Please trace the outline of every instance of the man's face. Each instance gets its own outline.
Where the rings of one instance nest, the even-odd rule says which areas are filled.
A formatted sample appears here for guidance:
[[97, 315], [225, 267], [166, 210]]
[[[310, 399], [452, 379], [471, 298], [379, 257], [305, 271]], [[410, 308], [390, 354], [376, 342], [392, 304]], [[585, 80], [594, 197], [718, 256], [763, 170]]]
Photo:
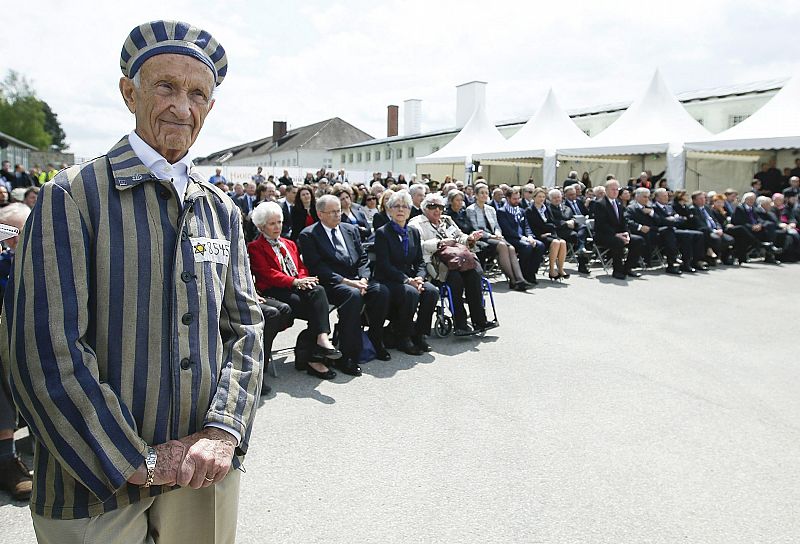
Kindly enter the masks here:
[[666, 192], [660, 192], [655, 195], [655, 198], [657, 202], [661, 204], [665, 204], [668, 202], [669, 198], [669, 194]]
[[338, 201], [328, 203], [324, 211], [318, 213], [321, 223], [330, 229], [335, 227], [341, 222], [341, 207]]
[[265, 191], [265, 196], [270, 200], [275, 200], [275, 196], [276, 190], [275, 186], [272, 184], [267, 184]]
[[120, 89], [130, 111], [135, 114], [137, 134], [171, 163], [177, 162], [188, 150], [195, 141], [214, 102], [211, 97], [214, 86], [214, 75], [203, 63], [187, 55], [173, 54], [162, 54], [149, 58], [140, 68], [141, 88], [137, 89], [130, 78], [120, 79]]
[[726, 194], [725, 196], [728, 202], [732, 203], [732, 204], [736, 202], [738, 195], [738, 193], [729, 193], [731, 194]]
[[509, 204], [513, 207], [518, 206], [520, 202], [521, 198], [519, 192], [513, 192], [507, 199]]
[[260, 175], [261, 175], [263, 168], [259, 166], [258, 168], [257, 166], [257, 174]]
[[297, 192], [297, 188], [291, 187], [287, 189], [285, 197], [286, 197], [286, 201], [290, 204], [294, 204]]
[[220, 170], [222, 169], [216, 169], [216, 175], [219, 176], [220, 176], [222, 171]]
[[3, 161], [2, 164], [2, 170], [5, 171], [9, 171], [11, 166], [9, 161]]
[[35, 205], [37, 201], [37, 197], [38, 197], [37, 193], [33, 191], [32, 191], [25, 197], [24, 202], [28, 207], [32, 209]]
[[702, 194], [695, 197], [694, 198], [694, 204], [697, 206], [701, 206], [701, 207], [706, 205], [706, 194]]
[[612, 183], [605, 186], [605, 193], [609, 199], [616, 199], [619, 193], [619, 185], [615, 183]]
[[756, 198], [755, 196], [751, 195], [744, 199], [744, 204], [751, 207], [754, 206]]
[[1, 187], [0, 188], [0, 204], [4, 204], [8, 202], [9, 196], [7, 189], [3, 186]]
[[773, 208], [773, 204], [772, 200], [766, 200], [762, 202], [761, 206], [765, 211], [769, 211]]
[[574, 200], [576, 198], [577, 194], [575, 190], [573, 189], [567, 189], [564, 194], [565, 198], [570, 201]]
[[562, 197], [561, 193], [553, 193], [553, 196], [550, 197], [550, 201], [553, 206], [557, 207], [561, 205], [562, 201]]
[[240, 196], [244, 193], [243, 186], [239, 184], [235, 184], [237, 185], [234, 185], [234, 193], [236, 196]]
[[635, 193], [634, 197], [637, 202], [643, 206], [647, 205], [649, 202], [649, 193], [645, 193], [643, 192], [641, 193]]
[[424, 191], [419, 191], [418, 189], [412, 196], [412, 200], [415, 207], [419, 208], [421, 203], [424, 199], [425, 193], [424, 195]]

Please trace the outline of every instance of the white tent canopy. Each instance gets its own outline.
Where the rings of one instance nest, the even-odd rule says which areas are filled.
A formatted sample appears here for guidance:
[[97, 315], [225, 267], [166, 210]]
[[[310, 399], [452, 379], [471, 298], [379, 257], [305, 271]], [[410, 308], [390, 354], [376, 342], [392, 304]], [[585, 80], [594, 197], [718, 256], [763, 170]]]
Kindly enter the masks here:
[[667, 176], [677, 189], [685, 186], [685, 155], [684, 142], [706, 140], [711, 137], [711, 133], [696, 121], [685, 109], [670, 91], [658, 70], [656, 70], [643, 96], [637, 100], [610, 126], [591, 140], [591, 145], [580, 148], [559, 148], [558, 154], [570, 156], [584, 156], [631, 155], [667, 152]]
[[793, 78], [768, 102], [751, 116], [740, 123], [710, 138], [702, 140], [692, 140], [686, 144], [686, 149], [701, 151], [725, 151], [800, 148], [800, 76]]
[[472, 116], [458, 134], [446, 145], [437, 151], [427, 156], [416, 158], [416, 164], [469, 164], [472, 160], [472, 155], [479, 151], [487, 149], [495, 149], [505, 144], [506, 140], [487, 116], [484, 105], [482, 104], [477, 107]]
[[560, 147], [576, 147], [590, 145], [591, 140], [570, 118], [560, 106], [551, 88], [542, 105], [538, 110], [519, 131], [503, 143], [501, 147], [472, 155], [475, 160], [503, 160], [533, 158], [544, 158], [543, 165], [543, 177], [545, 185], [551, 186], [555, 185], [556, 169], [556, 150]]

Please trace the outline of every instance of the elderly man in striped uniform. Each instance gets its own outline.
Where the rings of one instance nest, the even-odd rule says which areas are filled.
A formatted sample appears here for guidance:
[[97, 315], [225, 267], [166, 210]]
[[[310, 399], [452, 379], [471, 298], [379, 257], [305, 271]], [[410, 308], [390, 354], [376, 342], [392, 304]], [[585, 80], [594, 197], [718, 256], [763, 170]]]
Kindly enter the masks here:
[[223, 81], [228, 66], [224, 49], [208, 33], [182, 22], [159, 21], [141, 25], [131, 32], [122, 48], [120, 91], [137, 124], [103, 157], [66, 169], [45, 185], [22, 233], [13, 278], [8, 284], [2, 331], [3, 360], [9, 370], [13, 397], [36, 439], [32, 516], [38, 540], [44, 543], [234, 542], [240, 468], [248, 443], [261, 383], [263, 322], [249, 268], [238, 208], [228, 196], [193, 173], [189, 151], [213, 105], [213, 89]]

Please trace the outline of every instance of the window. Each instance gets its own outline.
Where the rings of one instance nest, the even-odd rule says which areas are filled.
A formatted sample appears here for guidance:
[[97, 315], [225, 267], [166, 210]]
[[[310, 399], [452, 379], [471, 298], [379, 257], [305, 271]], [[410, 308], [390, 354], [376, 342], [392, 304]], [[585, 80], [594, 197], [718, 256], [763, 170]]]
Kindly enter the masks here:
[[362, 162], [362, 154], [363, 153], [359, 152], [357, 154], [357, 162]]
[[325, 158], [323, 161], [323, 166], [327, 169], [332, 169], [332, 159], [330, 158]]
[[744, 114], [740, 115], [731, 115], [729, 118], [729, 127], [731, 127], [735, 126], [740, 123], [746, 119], [751, 115], [748, 114]]
[[349, 154], [349, 158], [348, 162], [350, 163], [353, 163], [354, 161], [354, 154], [352, 153]]
[[343, 164], [346, 163], [346, 154], [342, 154], [341, 157], [341, 161], [339, 161]]
[[376, 161], [380, 161], [381, 159], [381, 151], [375, 151], [375, 159]]
[[295, 158], [294, 157], [291, 161], [292, 165], [291, 163], [292, 166], [297, 166], [297, 159]]
[[387, 148], [385, 156], [386, 160], [390, 160], [392, 156], [392, 150]]
[[415, 152], [414, 147], [409, 147], [407, 153], [407, 157], [410, 158], [414, 158], [415, 156]]
[[440, 147], [438, 146], [432, 146], [431, 149], [431, 153], [434, 153], [440, 149]]
[[369, 151], [365, 153], [365, 161], [367, 162], [371, 161], [371, 151], [370, 153]]
[[402, 148], [398, 148], [395, 153], [396, 153], [396, 157], [397, 159], [401, 159], [403, 155], [402, 150], [403, 152]]

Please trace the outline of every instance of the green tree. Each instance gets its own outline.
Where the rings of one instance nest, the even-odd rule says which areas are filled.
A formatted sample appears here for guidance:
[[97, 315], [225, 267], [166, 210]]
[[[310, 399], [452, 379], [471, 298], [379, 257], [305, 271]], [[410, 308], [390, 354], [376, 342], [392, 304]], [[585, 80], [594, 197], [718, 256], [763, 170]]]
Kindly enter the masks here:
[[57, 151], [62, 152], [70, 147], [66, 141], [66, 135], [58, 120], [57, 113], [53, 112], [48, 103], [42, 100], [40, 100], [45, 117], [44, 129], [51, 136], [51, 148]]
[[42, 101], [37, 98], [29, 82], [17, 72], [10, 70], [0, 86], [0, 130], [16, 138], [26, 142], [42, 150], [48, 149], [53, 141], [52, 137], [45, 128], [46, 116]]

